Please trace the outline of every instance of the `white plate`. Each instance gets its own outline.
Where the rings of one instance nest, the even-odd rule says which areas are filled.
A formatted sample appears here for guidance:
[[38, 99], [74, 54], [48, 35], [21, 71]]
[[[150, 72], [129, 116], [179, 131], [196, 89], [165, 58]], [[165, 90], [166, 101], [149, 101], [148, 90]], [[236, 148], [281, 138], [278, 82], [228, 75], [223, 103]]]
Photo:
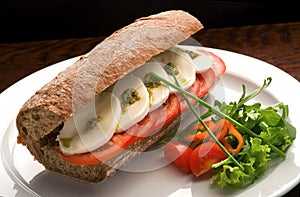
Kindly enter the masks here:
[[[145, 157], [143, 155], [123, 170], [102, 184], [89, 184], [76, 181], [70, 179], [45, 170], [42, 165], [35, 161], [26, 148], [16, 143], [17, 132], [14, 121], [20, 107], [29, 97], [45, 83], [52, 79], [57, 73], [73, 63], [77, 58], [69, 59], [36, 72], [20, 81], [0, 94], [0, 121], [0, 144], [1, 150], [0, 175], [1, 179], [0, 190], [0, 196], [53, 196], [168, 196], [272, 196], [278, 196], [283, 195], [299, 183], [300, 179], [300, 126], [299, 115], [300, 87], [299, 82], [283, 71], [265, 62], [243, 55], [218, 49], [204, 48], [208, 50], [214, 52], [222, 58], [227, 66], [227, 71], [212, 93], [213, 97], [227, 102], [238, 99], [241, 94], [241, 84], [245, 84], [249, 91], [262, 85], [264, 79], [270, 76], [274, 79], [269, 88], [254, 100], [261, 102], [266, 106], [281, 101], [289, 105], [290, 113], [290, 121], [298, 130], [297, 137], [294, 143], [290, 148], [285, 160], [270, 168], [264, 176], [248, 187], [231, 191], [224, 191], [210, 185], [208, 177], [194, 178], [190, 175], [185, 175], [180, 172], [172, 165], [162, 165], [163, 156], [160, 151]], [[153, 166], [148, 166], [137, 169], [143, 163], [148, 162], [150, 157]]]

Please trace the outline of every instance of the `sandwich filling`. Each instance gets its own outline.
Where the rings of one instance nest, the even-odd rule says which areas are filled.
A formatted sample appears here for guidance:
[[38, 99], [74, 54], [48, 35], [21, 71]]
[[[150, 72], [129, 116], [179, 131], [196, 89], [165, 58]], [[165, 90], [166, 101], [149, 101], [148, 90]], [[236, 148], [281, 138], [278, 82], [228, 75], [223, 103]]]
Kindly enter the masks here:
[[148, 135], [153, 131], [158, 130], [166, 124], [181, 112], [187, 110], [188, 106], [180, 97], [175, 89], [169, 87], [153, 78], [150, 73], [154, 73], [169, 81], [175, 83], [169, 69], [173, 70], [182, 88], [193, 93], [198, 97], [202, 97], [207, 93], [214, 83], [225, 71], [225, 66], [222, 60], [212, 53], [201, 50], [191, 50], [182, 46], [178, 45], [154, 57], [145, 64], [129, 73], [113, 85], [103, 92], [95, 96], [94, 100], [76, 112], [69, 120], [65, 121], [62, 129], [57, 137], [59, 147], [57, 151], [64, 160], [80, 165], [85, 165], [83, 157], [88, 157], [92, 158], [88, 164], [102, 162], [112, 157], [134, 142]]

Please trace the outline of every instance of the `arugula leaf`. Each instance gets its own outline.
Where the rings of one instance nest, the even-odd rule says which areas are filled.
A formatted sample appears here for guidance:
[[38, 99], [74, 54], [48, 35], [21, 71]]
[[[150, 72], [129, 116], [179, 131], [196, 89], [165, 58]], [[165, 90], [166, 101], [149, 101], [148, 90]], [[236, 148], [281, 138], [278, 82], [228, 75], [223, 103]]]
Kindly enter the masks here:
[[263, 108], [261, 103], [255, 103], [247, 106], [247, 101], [253, 98], [257, 95], [270, 84], [271, 80], [265, 80], [264, 85], [260, 88], [247, 95], [246, 94], [246, 88], [243, 84], [243, 92], [238, 102], [231, 102], [227, 104], [224, 102], [215, 101], [216, 108], [228, 115], [233, 119], [237, 121], [243, 126], [249, 129], [258, 136], [252, 136], [248, 133], [243, 131], [243, 127], [237, 128], [243, 134], [244, 140], [244, 145], [242, 151], [235, 155], [236, 160], [246, 169], [242, 171], [234, 165], [229, 158], [211, 166], [215, 169], [215, 173], [209, 182], [215, 183], [221, 187], [229, 186], [238, 187], [243, 187], [253, 182], [266, 171], [267, 164], [271, 159], [270, 155], [273, 151], [272, 146], [277, 148], [283, 152], [287, 151], [296, 137], [296, 128], [287, 121], [288, 115], [288, 106], [281, 102], [269, 107]]
[[267, 140], [274, 145], [278, 147], [283, 151], [286, 151], [288, 147], [292, 144], [293, 140], [289, 138], [289, 135], [286, 128], [284, 127], [268, 127], [265, 131], [261, 132], [260, 136]]
[[279, 102], [281, 103], [277, 103], [274, 107], [276, 109], [277, 108], [281, 110], [282, 110], [282, 119], [287, 119], [289, 112], [289, 110], [288, 105], [283, 104], [285, 103]]
[[[240, 152], [237, 156], [238, 156], [238, 160], [244, 168], [244, 171], [242, 171], [229, 160], [222, 163], [222, 168], [219, 168], [210, 180], [211, 184], [215, 183], [221, 187], [229, 186], [238, 187], [243, 187], [254, 182], [254, 181], [264, 173], [267, 166], [267, 164], [270, 159], [270, 153], [271, 149], [267, 145], [263, 145], [261, 139], [257, 138], [250, 138], [249, 140], [245, 140], [244, 151]], [[220, 166], [214, 163], [213, 168], [217, 168]]]
[[286, 120], [284, 120], [284, 123], [286, 127], [287, 131], [289, 135], [289, 137], [291, 140], [295, 140], [296, 136], [296, 128]]
[[261, 117], [259, 121], [259, 122], [263, 122], [269, 126], [277, 126], [282, 118], [281, 117], [279, 114], [278, 115], [276, 109], [272, 108], [273, 107], [268, 107], [268, 108], [260, 110], [259, 111], [260, 115], [261, 113]]
[[269, 78], [265, 79], [263, 85], [259, 88], [255, 90], [246, 96], [246, 87], [243, 83], [242, 86], [243, 91], [241, 96], [238, 102], [239, 103], [233, 103], [233, 105], [232, 109], [229, 114], [230, 115], [234, 114], [237, 109], [238, 109], [247, 102], [256, 96], [269, 86], [271, 83], [272, 79], [271, 77], [267, 77]]

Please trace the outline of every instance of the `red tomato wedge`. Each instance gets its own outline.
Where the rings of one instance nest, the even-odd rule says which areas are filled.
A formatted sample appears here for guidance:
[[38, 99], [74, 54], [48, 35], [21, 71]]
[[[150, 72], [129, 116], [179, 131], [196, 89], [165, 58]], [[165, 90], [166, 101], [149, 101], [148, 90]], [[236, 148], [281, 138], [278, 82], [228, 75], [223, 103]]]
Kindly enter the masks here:
[[191, 172], [190, 165], [190, 157], [192, 153], [192, 149], [188, 146], [184, 144], [177, 142], [170, 142], [166, 144], [164, 151], [165, 157], [170, 161], [179, 169], [185, 173], [189, 173]]
[[190, 158], [190, 167], [193, 174], [197, 177], [211, 169], [211, 165], [215, 163], [219, 162], [224, 159], [228, 157], [227, 156], [215, 142], [206, 142], [196, 147], [193, 151]]

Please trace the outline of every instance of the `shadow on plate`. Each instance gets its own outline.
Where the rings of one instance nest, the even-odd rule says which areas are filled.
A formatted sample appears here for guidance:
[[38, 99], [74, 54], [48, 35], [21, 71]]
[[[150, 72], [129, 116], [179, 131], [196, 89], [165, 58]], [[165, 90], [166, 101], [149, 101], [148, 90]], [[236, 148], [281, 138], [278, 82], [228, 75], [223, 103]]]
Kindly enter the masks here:
[[[186, 191], [185, 193], [191, 194], [191, 185], [193, 180], [193, 176], [184, 175], [173, 166], [169, 165], [161, 169], [150, 172], [142, 173], [136, 173], [120, 171], [114, 176], [110, 178], [105, 182], [96, 184], [83, 182], [79, 181], [45, 170], [36, 175], [29, 183], [30, 189], [41, 196], [54, 197], [65, 196], [63, 197], [73, 196], [71, 197], [87, 196], [91, 197], [96, 196], [104, 196], [108, 197], [117, 196], [141, 196], [145, 197], [149, 196], [169, 196], [178, 192]], [[27, 192], [21, 187], [15, 183], [14, 189], [17, 189], [16, 197], [28, 197], [33, 195], [25, 194]], [[170, 180], [175, 180], [171, 182]]]

